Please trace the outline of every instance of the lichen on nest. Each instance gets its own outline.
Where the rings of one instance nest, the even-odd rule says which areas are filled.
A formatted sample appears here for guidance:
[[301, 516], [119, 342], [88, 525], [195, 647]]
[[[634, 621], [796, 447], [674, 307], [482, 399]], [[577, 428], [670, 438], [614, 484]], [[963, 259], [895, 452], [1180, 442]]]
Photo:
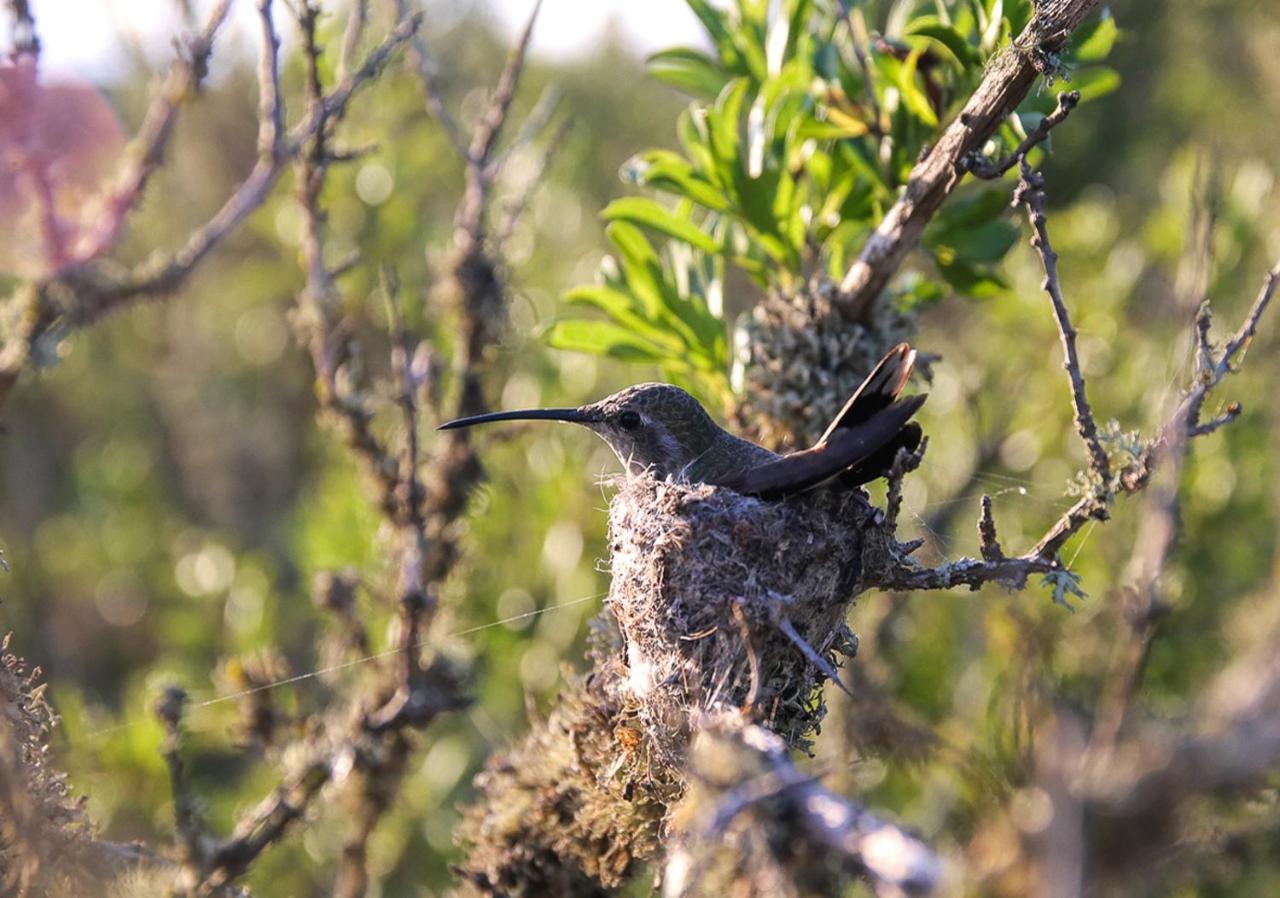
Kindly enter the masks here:
[[[733, 384], [738, 402], [733, 421], [741, 434], [773, 449], [793, 449], [814, 443], [887, 349], [910, 338], [915, 332], [915, 317], [889, 303], [876, 303], [865, 322], [850, 322], [832, 302], [837, 285], [825, 280], [815, 280], [790, 293], [772, 292], [740, 317], [735, 326]], [[920, 370], [928, 377], [927, 360], [921, 359]]]
[[877, 514], [860, 491], [819, 490], [781, 502], [767, 502], [703, 484], [679, 484], [642, 476], [628, 479], [611, 502], [609, 525], [612, 579], [608, 603], [623, 638], [624, 685], [648, 734], [660, 751], [682, 755], [690, 713], [735, 706], [782, 737], [791, 747], [805, 750], [825, 711], [821, 687], [842, 657], [853, 656], [858, 641], [846, 623], [848, 609], [861, 587], [863, 535]]

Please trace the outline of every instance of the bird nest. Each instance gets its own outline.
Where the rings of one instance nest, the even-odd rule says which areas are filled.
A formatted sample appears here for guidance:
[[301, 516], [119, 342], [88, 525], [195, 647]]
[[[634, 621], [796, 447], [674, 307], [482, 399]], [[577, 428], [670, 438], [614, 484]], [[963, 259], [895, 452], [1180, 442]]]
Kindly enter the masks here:
[[628, 480], [611, 503], [609, 525], [612, 577], [608, 605], [622, 635], [622, 691], [657, 748], [682, 755], [692, 713], [735, 707], [781, 736], [791, 746], [805, 750], [825, 711], [821, 686], [836, 673], [840, 660], [856, 653], [857, 639], [846, 623], [847, 610], [862, 587], [863, 548], [879, 541], [863, 539], [877, 514], [860, 491], [816, 491], [781, 502], [766, 502], [706, 485], [684, 485], [639, 476]]
[[825, 712], [821, 688], [858, 644], [844, 619], [853, 600], [897, 548], [890, 531], [860, 491], [816, 491], [780, 502], [765, 502], [712, 486], [678, 484], [645, 476], [629, 478], [611, 502], [609, 527], [612, 580], [607, 607], [594, 625], [590, 672], [567, 684], [553, 710], [519, 743], [493, 756], [476, 782], [480, 796], [465, 812], [458, 836], [469, 846], [461, 877], [479, 894], [594, 896], [619, 885], [659, 852], [669, 813], [687, 790], [686, 751], [699, 722], [723, 713], [767, 726], [790, 747], [806, 750]]

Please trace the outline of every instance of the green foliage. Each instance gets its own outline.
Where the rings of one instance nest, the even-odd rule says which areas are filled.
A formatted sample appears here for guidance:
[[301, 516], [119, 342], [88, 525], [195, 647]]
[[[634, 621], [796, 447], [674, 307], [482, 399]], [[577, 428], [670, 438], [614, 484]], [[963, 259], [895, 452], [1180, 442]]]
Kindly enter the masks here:
[[[723, 286], [734, 268], [759, 290], [790, 292], [811, 275], [839, 280], [850, 259], [895, 199], [918, 156], [954, 116], [980, 79], [985, 65], [1030, 20], [1030, 2], [954, 2], [920, 5], [892, 36], [869, 38], [859, 9], [846, 13], [838, 3], [788, 0], [770, 14], [771, 3], [737, 0], [724, 9], [701, 0], [687, 0], [706, 32], [711, 52], [676, 47], [650, 56], [650, 75], [695, 97], [676, 124], [680, 150], [652, 149], [637, 154], [623, 167], [623, 179], [654, 194], [621, 198], [603, 210], [617, 263], [604, 266], [598, 285], [570, 290], [566, 303], [592, 306], [608, 320], [586, 323], [573, 312], [550, 330], [552, 346], [659, 365], [665, 376], [713, 395], [726, 394]], [[965, 187], [928, 230], [921, 249], [927, 265], [899, 289], [903, 307], [927, 306], [952, 293], [984, 299], [1007, 287], [997, 268], [1018, 234], [1006, 217], [1007, 190], [997, 185]], [[1107, 15], [1085, 29], [1063, 58], [1066, 66], [1105, 59], [1117, 35], [1115, 21]], [[1074, 75], [1085, 99], [1104, 95], [1116, 85], [1116, 72], [1092, 64]], [[1001, 130], [998, 151], [1017, 145], [1029, 120], [1042, 114], [1043, 96], [1037, 96]], [[638, 228], [663, 241], [656, 251]]]

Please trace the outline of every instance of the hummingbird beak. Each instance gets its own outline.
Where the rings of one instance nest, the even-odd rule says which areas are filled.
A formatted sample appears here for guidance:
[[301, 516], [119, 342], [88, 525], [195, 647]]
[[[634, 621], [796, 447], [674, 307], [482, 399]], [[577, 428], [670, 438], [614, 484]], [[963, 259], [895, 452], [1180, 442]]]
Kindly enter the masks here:
[[490, 422], [517, 420], [551, 420], [589, 425], [598, 421], [598, 416], [577, 408], [549, 408], [495, 412], [456, 419], [439, 425], [437, 430], [452, 430]]

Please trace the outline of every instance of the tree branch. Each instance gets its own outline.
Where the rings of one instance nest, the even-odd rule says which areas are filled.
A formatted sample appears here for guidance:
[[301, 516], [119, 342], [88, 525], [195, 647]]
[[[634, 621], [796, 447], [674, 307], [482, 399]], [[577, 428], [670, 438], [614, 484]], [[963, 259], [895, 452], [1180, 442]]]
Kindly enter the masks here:
[[1078, 105], [1080, 98], [1080, 91], [1060, 92], [1057, 96], [1057, 104], [1053, 112], [1043, 118], [1040, 122], [1023, 140], [1014, 151], [999, 161], [989, 162], [980, 151], [962, 159], [958, 166], [983, 179], [995, 179], [1001, 177], [1026, 157], [1030, 150], [1045, 140], [1052, 129], [1065, 120], [1073, 109]]
[[666, 860], [663, 894], [677, 898], [730, 894], [778, 894], [777, 885], [784, 882], [797, 894], [832, 894], [852, 876], [866, 877], [880, 896], [924, 895], [934, 890], [942, 876], [942, 860], [917, 837], [821, 785], [818, 779], [795, 768], [780, 737], [760, 725], [745, 723], [734, 713], [724, 712], [696, 724], [697, 736], [690, 751], [690, 791], [675, 815], [686, 822]]
[[1064, 300], [1057, 268], [1057, 256], [1049, 241], [1045, 209], [1044, 178], [1032, 169], [1022, 157], [1020, 181], [1012, 202], [1025, 206], [1033, 232], [1031, 243], [1039, 254], [1045, 273], [1042, 285], [1051, 301], [1064, 355], [1063, 366], [1069, 375], [1076, 428], [1088, 451], [1090, 471], [1100, 488], [1107, 489], [1111, 477], [1110, 460], [1101, 442], [1092, 409], [1087, 397], [1084, 380], [1076, 347], [1076, 333]]
[[[901, 552], [900, 565], [879, 575], [875, 586], [887, 590], [937, 590], [963, 585], [975, 590], [990, 581], [1021, 589], [1033, 573], [1051, 576], [1056, 600], [1062, 601], [1065, 593], [1079, 590], [1071, 573], [1064, 568], [1057, 556], [1063, 545], [1089, 521], [1103, 518], [1115, 493], [1135, 493], [1145, 488], [1161, 460], [1190, 439], [1212, 432], [1238, 415], [1229, 411], [1205, 424], [1199, 420], [1207, 397], [1231, 371], [1255, 335], [1261, 318], [1280, 284], [1280, 261], [1268, 273], [1242, 324], [1219, 353], [1207, 346], [1207, 337], [1202, 337], [1201, 362], [1186, 396], [1165, 423], [1131, 460], [1110, 478], [1112, 490], [1087, 492], [1062, 514], [1029, 551], [1016, 557], [986, 558], [982, 560], [963, 558], [936, 568], [922, 567]], [[1197, 330], [1207, 334], [1208, 304], [1197, 315]], [[986, 533], [987, 517], [985, 509], [979, 524], [980, 544], [989, 549]]]
[[1038, 4], [1032, 20], [1009, 48], [991, 62], [982, 81], [957, 118], [947, 127], [935, 147], [914, 167], [903, 193], [873, 233], [843, 279], [835, 302], [849, 320], [865, 320], [871, 307], [918, 242], [929, 220], [965, 174], [964, 162], [980, 149], [1027, 94], [1038, 76], [1053, 73], [1053, 55], [1096, 4], [1097, 0], [1047, 0]]
[[207, 73], [215, 36], [225, 21], [231, 0], [218, 0], [200, 31], [179, 42], [179, 51], [156, 97], [149, 106], [139, 130], [124, 152], [124, 164], [111, 190], [96, 236], [78, 256], [83, 261], [94, 259], [108, 251], [120, 236], [130, 215], [140, 202], [151, 177], [161, 165], [181, 107], [199, 91]]
[[[428, 112], [431, 117], [442, 129], [459, 156], [465, 161], [468, 157], [468, 141], [445, 103], [436, 78], [436, 69], [427, 47], [425, 39], [420, 33], [411, 38], [408, 49], [407, 58], [422, 87]], [[405, 18], [408, 13], [407, 0], [393, 0], [397, 18]]]

